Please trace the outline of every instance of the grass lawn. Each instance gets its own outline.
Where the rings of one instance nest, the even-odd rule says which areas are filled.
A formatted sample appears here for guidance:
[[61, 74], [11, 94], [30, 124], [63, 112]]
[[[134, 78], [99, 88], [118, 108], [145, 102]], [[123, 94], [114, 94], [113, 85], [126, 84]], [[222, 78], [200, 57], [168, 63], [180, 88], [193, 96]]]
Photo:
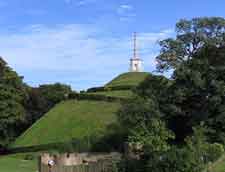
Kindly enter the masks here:
[[120, 105], [118, 103], [110, 102], [112, 103], [101, 101], [92, 101], [84, 100], [82, 101], [70, 100], [61, 103], [57, 105], [51, 110], [46, 114], [22, 135], [17, 139], [15, 143], [12, 147], [22, 147], [38, 145], [43, 144], [63, 142], [68, 141], [74, 138], [76, 139], [80, 139], [94, 135], [105, 134], [107, 126], [116, 120], [116, 113]]
[[149, 73], [145, 72], [127, 72], [129, 73], [124, 73], [120, 75], [104, 86], [108, 87], [112, 87], [125, 85], [136, 86], [140, 84], [148, 75], [150, 75]]
[[0, 158], [0, 172], [37, 172], [37, 161], [35, 160], [23, 160], [23, 158], [15, 156], [3, 156], [1, 157]]

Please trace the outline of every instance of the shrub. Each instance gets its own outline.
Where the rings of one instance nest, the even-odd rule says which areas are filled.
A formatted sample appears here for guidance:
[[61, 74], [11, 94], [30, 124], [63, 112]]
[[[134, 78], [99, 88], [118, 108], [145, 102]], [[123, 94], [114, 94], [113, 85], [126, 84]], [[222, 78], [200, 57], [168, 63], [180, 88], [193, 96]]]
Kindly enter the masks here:
[[124, 90], [130, 90], [136, 88], [134, 86], [130, 85], [123, 85], [119, 86], [107, 87], [94, 87], [87, 90], [87, 93], [94, 92], [109, 91]]
[[216, 143], [212, 143], [214, 144], [209, 144], [206, 149], [206, 154], [205, 156], [206, 162], [213, 162], [217, 160], [224, 152], [224, 149], [222, 144]]
[[104, 91], [104, 87], [95, 87], [88, 89], [87, 92], [93, 92]]
[[70, 94], [69, 95], [69, 99], [85, 100], [91, 100], [104, 101], [111, 102], [120, 101], [124, 101], [129, 99], [125, 98], [114, 97], [102, 95], [93, 94], [89, 94], [81, 93], [83, 94], [76, 93], [72, 93]]

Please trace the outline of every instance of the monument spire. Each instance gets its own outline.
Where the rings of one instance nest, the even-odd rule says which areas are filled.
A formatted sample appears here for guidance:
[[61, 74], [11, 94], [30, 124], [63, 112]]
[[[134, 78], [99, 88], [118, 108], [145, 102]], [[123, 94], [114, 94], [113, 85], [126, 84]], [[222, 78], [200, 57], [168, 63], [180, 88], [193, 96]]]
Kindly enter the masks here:
[[134, 32], [133, 37], [133, 42], [134, 40], [133, 44], [134, 48], [133, 46], [133, 59], [136, 59], [137, 57], [137, 34], [138, 33]]
[[130, 60], [130, 72], [141, 72], [142, 70], [142, 62], [140, 58], [138, 57], [137, 50], [137, 34], [135, 31], [133, 34], [133, 56]]

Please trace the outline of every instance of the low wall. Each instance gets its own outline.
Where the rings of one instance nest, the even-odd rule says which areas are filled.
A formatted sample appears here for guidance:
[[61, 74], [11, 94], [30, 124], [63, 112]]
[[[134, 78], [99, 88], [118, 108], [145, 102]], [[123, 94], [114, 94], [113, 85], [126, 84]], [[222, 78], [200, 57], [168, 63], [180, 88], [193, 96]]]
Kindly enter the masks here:
[[[121, 154], [115, 152], [113, 153], [104, 154], [92, 153], [80, 153], [60, 154], [51, 154], [45, 153], [41, 155], [39, 162], [39, 172], [109, 172], [112, 170], [113, 162], [114, 162], [121, 159]], [[48, 166], [48, 161], [53, 160], [55, 164], [54, 165], [51, 169]]]

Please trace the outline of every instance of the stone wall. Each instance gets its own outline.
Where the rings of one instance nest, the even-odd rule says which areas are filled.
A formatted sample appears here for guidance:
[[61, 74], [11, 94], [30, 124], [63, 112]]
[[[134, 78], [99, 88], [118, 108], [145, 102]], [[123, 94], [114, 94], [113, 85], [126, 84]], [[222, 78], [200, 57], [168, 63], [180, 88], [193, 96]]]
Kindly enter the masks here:
[[40, 160], [41, 162], [41, 164], [48, 165], [48, 163], [51, 159], [52, 160], [54, 161], [56, 165], [69, 166], [73, 166], [85, 164], [88, 165], [86, 164], [97, 162], [101, 160], [110, 159], [119, 159], [121, 158], [121, 154], [116, 152], [111, 152], [113, 153], [71, 153], [59, 154], [55, 154], [43, 153]]

